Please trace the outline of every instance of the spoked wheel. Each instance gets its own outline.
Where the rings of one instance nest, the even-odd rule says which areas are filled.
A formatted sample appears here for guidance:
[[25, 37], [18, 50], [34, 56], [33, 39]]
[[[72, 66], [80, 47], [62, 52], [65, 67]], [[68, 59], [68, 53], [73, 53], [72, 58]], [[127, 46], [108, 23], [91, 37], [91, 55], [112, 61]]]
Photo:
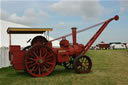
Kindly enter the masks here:
[[90, 72], [92, 65], [91, 59], [87, 56], [80, 56], [76, 57], [76, 59], [74, 61], [74, 68], [77, 73], [86, 73]]
[[48, 75], [53, 71], [56, 64], [56, 58], [53, 52], [49, 47], [41, 45], [37, 45], [33, 47], [26, 53], [24, 60], [25, 59], [24, 61], [25, 67], [29, 74], [35, 77], [46, 76]]
[[72, 69], [73, 69], [73, 65], [74, 59], [72, 56], [69, 56], [69, 62], [65, 62], [64, 65], [65, 68], [69, 70]]

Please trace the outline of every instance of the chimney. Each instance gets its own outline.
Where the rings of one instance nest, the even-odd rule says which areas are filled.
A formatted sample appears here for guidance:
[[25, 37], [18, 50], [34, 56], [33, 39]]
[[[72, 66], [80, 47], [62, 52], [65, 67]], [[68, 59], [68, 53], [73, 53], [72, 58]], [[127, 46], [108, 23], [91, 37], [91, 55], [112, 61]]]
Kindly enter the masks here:
[[76, 45], [76, 30], [77, 28], [76, 27], [72, 27], [72, 35], [73, 45]]

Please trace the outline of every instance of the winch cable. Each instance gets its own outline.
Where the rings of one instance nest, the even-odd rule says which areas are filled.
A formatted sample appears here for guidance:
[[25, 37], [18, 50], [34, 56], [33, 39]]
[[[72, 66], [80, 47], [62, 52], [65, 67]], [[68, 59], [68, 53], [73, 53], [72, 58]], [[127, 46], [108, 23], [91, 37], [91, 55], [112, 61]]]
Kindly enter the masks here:
[[[81, 32], [86, 31], [93, 28], [98, 26], [106, 22], [108, 20], [101, 22], [92, 26], [82, 29], [76, 32], [76, 33], [80, 33]], [[68, 37], [72, 35], [72, 33], [71, 33], [69, 34], [68, 34], [64, 36], [59, 37], [52, 40], [51, 41], [51, 42], [57, 40]]]

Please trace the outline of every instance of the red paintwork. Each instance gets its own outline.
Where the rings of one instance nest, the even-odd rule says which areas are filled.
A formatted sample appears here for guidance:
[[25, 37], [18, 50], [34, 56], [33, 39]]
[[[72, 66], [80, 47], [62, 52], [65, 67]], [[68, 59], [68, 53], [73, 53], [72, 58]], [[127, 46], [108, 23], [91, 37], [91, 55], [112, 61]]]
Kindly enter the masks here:
[[[67, 52], [66, 53], [67, 50], [63, 48], [59, 48], [57, 49], [53, 49], [56, 50], [57, 60], [57, 62], [60, 62], [58, 63], [63, 62], [68, 62], [69, 60], [69, 56]], [[55, 51], [54, 50], [54, 52], [55, 52]]]
[[102, 49], [106, 49], [110, 48], [110, 45], [105, 43], [102, 43], [98, 44], [99, 48]]
[[79, 56], [79, 54], [83, 51], [84, 47], [82, 44], [77, 44], [75, 45], [69, 45], [69, 47], [55, 48], [53, 48], [54, 53], [58, 56], [56, 56], [57, 58], [57, 62], [60, 62], [58, 63], [63, 62], [68, 62], [69, 60], [69, 56]]
[[76, 29], [78, 28], [74, 27], [72, 29], [72, 35], [73, 45], [74, 45], [78, 44], [76, 42]]
[[11, 45], [10, 48], [9, 58], [11, 62], [12, 66], [13, 64], [14, 69], [19, 70], [24, 70], [24, 63], [23, 62], [25, 51], [22, 51], [19, 45]]
[[[60, 41], [60, 48], [53, 48], [52, 45], [51, 41], [48, 42], [48, 46], [53, 52], [55, 57], [52, 64], [53, 66], [57, 63], [55, 62], [61, 63], [70, 61], [69, 60], [69, 56], [74, 56], [76, 57], [80, 55], [85, 55], [88, 50], [98, 37], [103, 31], [108, 24], [113, 20], [118, 20], [119, 18], [120, 17], [116, 16], [112, 18], [104, 22], [104, 23], [101, 27], [89, 41], [85, 46], [81, 44], [78, 44], [76, 40], [76, 33], [80, 32], [82, 31], [79, 31], [77, 32], [75, 27], [72, 28], [72, 32], [73, 44], [70, 44], [68, 40], [66, 40], [66, 36], [68, 36], [71, 34], [61, 37], [63, 39]], [[26, 60], [24, 60], [24, 57], [26, 53], [26, 51], [21, 50], [21, 48], [18, 44], [17, 46], [15, 45], [11, 45], [11, 39], [10, 40], [10, 44], [9, 59], [11, 63], [16, 70], [24, 70], [25, 68], [26, 67], [30, 74], [34, 76], [45, 76], [51, 73], [51, 72], [54, 68], [55, 67], [48, 67], [52, 69], [52, 70], [48, 71], [47, 72], [47, 73], [42, 75], [40, 74], [39, 75], [32, 73], [29, 67], [29, 64], [26, 64], [29, 62], [26, 57]], [[32, 54], [34, 50], [35, 52], [36, 47], [32, 46], [33, 47], [27, 55], [28, 59], [30, 59], [30, 55], [28, 54]], [[39, 60], [41, 60], [43, 56], [41, 55], [39, 57], [40, 59], [37, 58], [37, 59], [33, 61], [37, 62], [35, 63], [39, 65]], [[43, 47], [39, 49], [41, 50], [40, 51], [44, 52], [42, 51]], [[24, 68], [24, 62], [26, 66]], [[11, 38], [11, 34], [10, 33], [10, 38]], [[56, 39], [60, 39], [60, 37], [58, 38]], [[39, 69], [41, 69], [40, 66]], [[47, 69], [45, 68], [44, 68], [42, 69]], [[45, 48], [44, 51], [46, 50]], [[39, 48], [38, 46], [37, 48]], [[41, 72], [37, 72], [39, 73]]]
[[70, 46], [68, 45], [70, 45], [68, 40], [64, 39], [59, 42], [61, 43], [59, 43], [61, 48], [66, 48]]
[[27, 53], [24, 59], [24, 63], [25, 67], [29, 74], [30, 74], [35, 77], [46, 76], [50, 74], [54, 69], [56, 64], [56, 58], [53, 52], [52, 53], [52, 49], [48, 48], [46, 47], [48, 46], [39, 45], [37, 46], [35, 46], [30, 49]]
[[91, 46], [99, 36], [103, 31], [108, 24], [113, 20], [118, 20], [119, 18], [120, 17], [116, 15], [115, 17], [111, 18], [104, 23], [101, 27], [95, 34], [88, 42], [85, 46], [84, 48], [86, 49], [84, 50], [83, 51], [82, 55], [86, 54], [86, 53]]
[[20, 50], [20, 46], [14, 45], [10, 45], [9, 50], [9, 59], [12, 65], [13, 61], [13, 53], [18, 50]]

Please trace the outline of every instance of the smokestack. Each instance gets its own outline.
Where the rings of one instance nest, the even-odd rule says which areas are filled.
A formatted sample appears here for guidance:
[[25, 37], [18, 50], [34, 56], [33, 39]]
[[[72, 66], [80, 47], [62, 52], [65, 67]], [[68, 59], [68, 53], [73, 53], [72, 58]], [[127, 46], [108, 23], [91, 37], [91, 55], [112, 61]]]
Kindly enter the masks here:
[[76, 45], [76, 30], [77, 28], [76, 27], [72, 27], [72, 35], [73, 45]]

